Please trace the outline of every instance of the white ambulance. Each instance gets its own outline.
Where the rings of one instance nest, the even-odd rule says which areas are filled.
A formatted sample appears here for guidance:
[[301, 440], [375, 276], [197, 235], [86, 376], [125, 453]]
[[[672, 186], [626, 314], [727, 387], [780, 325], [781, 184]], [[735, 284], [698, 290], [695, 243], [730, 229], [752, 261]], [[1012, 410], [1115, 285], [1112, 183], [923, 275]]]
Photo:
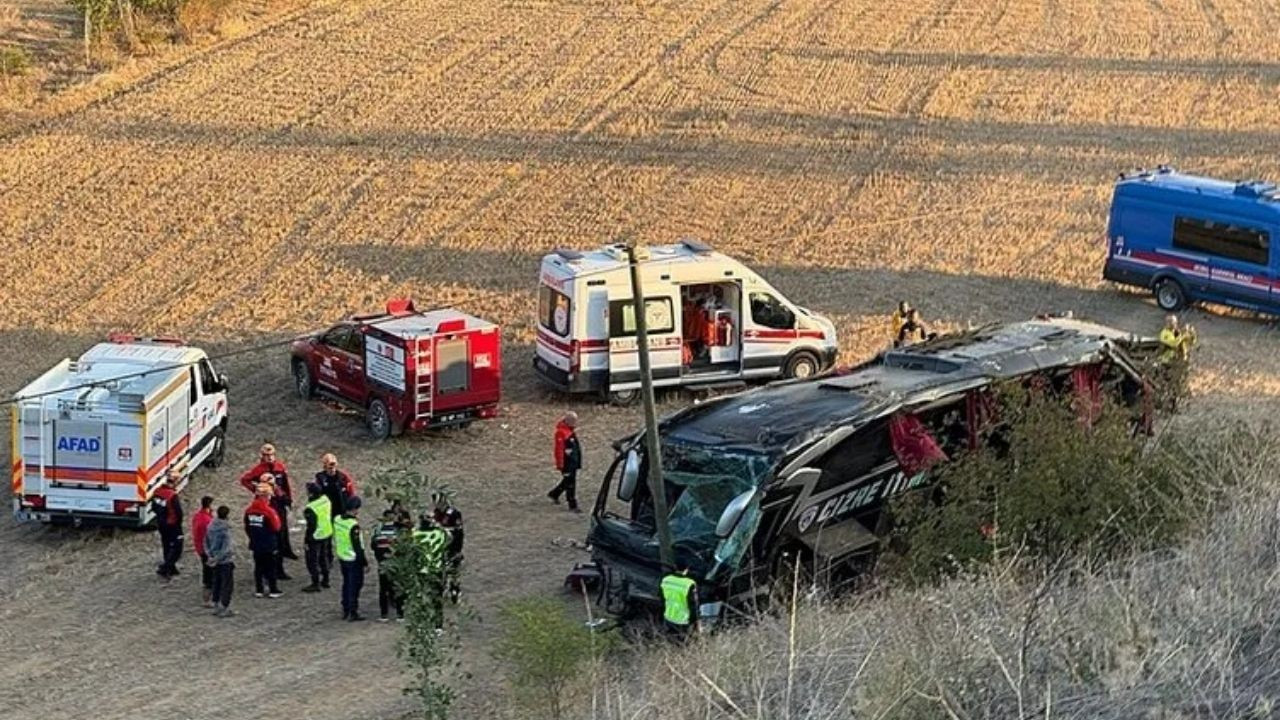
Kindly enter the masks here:
[[[684, 240], [676, 244], [639, 249], [654, 386], [713, 385], [758, 378], [811, 376], [833, 365], [837, 350], [836, 332], [830, 320], [792, 303], [750, 268], [696, 240]], [[620, 404], [636, 400], [640, 386], [633, 297], [626, 248], [621, 245], [609, 245], [593, 252], [558, 250], [542, 258], [538, 296], [535, 369], [540, 378], [557, 389], [573, 393], [597, 392]]]
[[215, 468], [224, 458], [228, 407], [225, 376], [217, 374], [205, 352], [172, 339], [149, 339], [114, 333], [107, 342], [96, 345], [76, 360], [65, 359], [16, 394], [12, 409], [12, 487], [16, 518], [25, 521], [146, 525], [153, 519], [149, 501], [170, 467], [181, 469], [184, 487], [191, 473], [202, 464]]

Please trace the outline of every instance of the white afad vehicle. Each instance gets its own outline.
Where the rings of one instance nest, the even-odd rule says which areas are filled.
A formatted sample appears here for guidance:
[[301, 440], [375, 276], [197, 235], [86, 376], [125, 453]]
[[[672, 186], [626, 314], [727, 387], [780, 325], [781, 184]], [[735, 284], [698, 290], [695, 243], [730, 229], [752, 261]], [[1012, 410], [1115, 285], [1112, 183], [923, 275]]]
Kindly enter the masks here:
[[[638, 250], [654, 386], [716, 385], [772, 377], [805, 378], [832, 366], [838, 350], [835, 327], [829, 319], [792, 303], [750, 268], [694, 239]], [[594, 251], [558, 250], [542, 258], [539, 287], [535, 369], [542, 381], [564, 392], [600, 394], [620, 404], [638, 398], [640, 381], [633, 297], [627, 253], [622, 245], [609, 245]]]
[[19, 520], [77, 524], [90, 523], [145, 526], [153, 520], [150, 499], [171, 466], [181, 470], [183, 487], [194, 470], [202, 465], [215, 467], [223, 460], [228, 410], [226, 378], [216, 372], [204, 351], [169, 339], [147, 339], [114, 333], [108, 342], [96, 345], [76, 360], [65, 359], [16, 394], [12, 408], [12, 487], [15, 515]]

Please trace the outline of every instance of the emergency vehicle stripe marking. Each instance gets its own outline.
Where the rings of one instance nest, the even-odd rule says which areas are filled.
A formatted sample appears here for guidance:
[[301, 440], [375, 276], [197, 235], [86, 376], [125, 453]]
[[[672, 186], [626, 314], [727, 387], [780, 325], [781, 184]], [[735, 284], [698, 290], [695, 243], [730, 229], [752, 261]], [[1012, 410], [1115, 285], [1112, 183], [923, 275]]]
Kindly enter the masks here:
[[11, 487], [13, 494], [18, 495], [22, 494], [23, 480], [23, 463], [20, 459], [13, 462], [12, 468], [11, 483]]
[[167, 467], [174, 459], [178, 457], [188, 448], [190, 438], [189, 434], [183, 436], [164, 456], [159, 459], [148, 468], [147, 473], [148, 479], [152, 478]]
[[148, 476], [145, 470], [140, 468], [135, 472], [136, 478], [137, 494], [138, 500], [145, 500], [147, 495], [148, 485]]
[[116, 484], [134, 484], [136, 480], [135, 473], [130, 471], [116, 471], [88, 468], [62, 467], [46, 467], [43, 474], [45, 478], [53, 480], [81, 480], [101, 483]]
[[154, 407], [158, 406], [171, 394], [176, 390], [185, 386], [188, 379], [185, 375], [174, 379], [171, 384], [158, 393], [157, 397], [149, 404], [144, 404], [144, 408]]
[[11, 456], [12, 460], [11, 489], [14, 495], [22, 495], [24, 466], [21, 451], [19, 432], [19, 413], [16, 404], [11, 411]]

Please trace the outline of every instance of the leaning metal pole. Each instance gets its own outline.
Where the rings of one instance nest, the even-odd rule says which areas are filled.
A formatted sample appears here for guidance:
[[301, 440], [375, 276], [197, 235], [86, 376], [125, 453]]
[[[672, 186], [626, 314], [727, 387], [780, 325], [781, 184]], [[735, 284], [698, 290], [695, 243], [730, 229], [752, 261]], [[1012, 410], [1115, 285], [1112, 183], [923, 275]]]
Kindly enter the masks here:
[[673, 550], [668, 520], [668, 513], [664, 482], [661, 465], [661, 454], [650, 360], [647, 327], [647, 311], [634, 244], [628, 243], [626, 247], [631, 280], [642, 398], [645, 417], [645, 434], [648, 459], [648, 482], [653, 499], [660, 557], [665, 573], [675, 570]]

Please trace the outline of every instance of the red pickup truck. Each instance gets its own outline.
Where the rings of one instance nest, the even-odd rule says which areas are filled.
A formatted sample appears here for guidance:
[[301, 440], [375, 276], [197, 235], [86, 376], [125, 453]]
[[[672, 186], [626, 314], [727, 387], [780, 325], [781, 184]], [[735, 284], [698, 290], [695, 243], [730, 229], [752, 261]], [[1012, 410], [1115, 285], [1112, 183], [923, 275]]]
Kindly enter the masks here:
[[417, 312], [409, 300], [391, 300], [384, 313], [356, 316], [292, 344], [292, 373], [297, 394], [304, 399], [322, 396], [363, 412], [373, 438], [382, 439], [410, 430], [469, 423], [473, 419], [495, 417], [500, 396], [501, 375], [500, 330], [494, 323], [451, 309]]

